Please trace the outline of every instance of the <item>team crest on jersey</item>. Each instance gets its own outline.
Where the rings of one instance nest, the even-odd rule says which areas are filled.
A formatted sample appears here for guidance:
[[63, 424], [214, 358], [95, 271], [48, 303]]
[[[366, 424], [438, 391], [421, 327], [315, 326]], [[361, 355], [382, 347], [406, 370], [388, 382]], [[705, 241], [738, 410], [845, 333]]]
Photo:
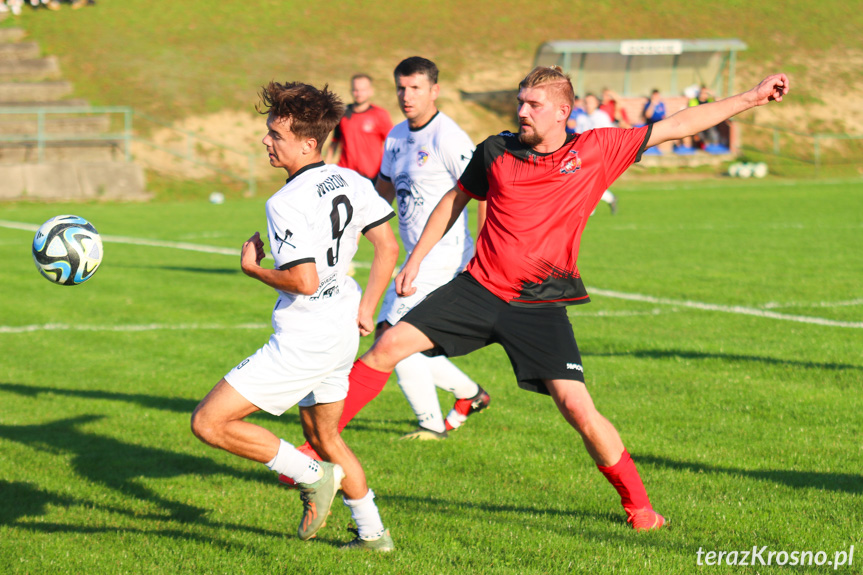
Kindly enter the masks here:
[[573, 173], [581, 169], [582, 161], [578, 155], [578, 151], [570, 150], [569, 155], [565, 160], [560, 170], [560, 173], [565, 174]]
[[418, 166], [422, 167], [428, 161], [429, 155], [428, 151], [424, 147], [418, 151], [416, 160]]
[[363, 123], [362, 127], [362, 131], [366, 133], [370, 133], [374, 131], [374, 122], [371, 120], [367, 120]]

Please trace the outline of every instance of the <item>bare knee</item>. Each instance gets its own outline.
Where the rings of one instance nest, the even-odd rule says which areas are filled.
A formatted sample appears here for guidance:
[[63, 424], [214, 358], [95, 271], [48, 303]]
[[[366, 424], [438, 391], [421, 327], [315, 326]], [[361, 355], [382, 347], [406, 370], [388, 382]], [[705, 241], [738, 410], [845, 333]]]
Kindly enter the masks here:
[[203, 404], [199, 404], [192, 414], [190, 423], [192, 433], [201, 441], [209, 445], [218, 445], [220, 436], [220, 427], [217, 422], [208, 416]]

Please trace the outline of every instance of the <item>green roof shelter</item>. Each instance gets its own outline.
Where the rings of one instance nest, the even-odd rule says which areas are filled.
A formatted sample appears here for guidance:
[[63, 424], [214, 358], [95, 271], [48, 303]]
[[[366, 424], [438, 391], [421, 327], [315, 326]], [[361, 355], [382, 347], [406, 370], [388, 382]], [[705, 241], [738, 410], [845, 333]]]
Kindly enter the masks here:
[[582, 96], [588, 92], [599, 93], [606, 87], [625, 97], [641, 97], [649, 95], [654, 88], [667, 95], [681, 95], [686, 87], [705, 84], [719, 99], [733, 92], [737, 51], [747, 50], [747, 45], [739, 39], [646, 39], [642, 40], [562, 40], [545, 42], [537, 49], [534, 64], [538, 66], [560, 65], [572, 78], [576, 93]]

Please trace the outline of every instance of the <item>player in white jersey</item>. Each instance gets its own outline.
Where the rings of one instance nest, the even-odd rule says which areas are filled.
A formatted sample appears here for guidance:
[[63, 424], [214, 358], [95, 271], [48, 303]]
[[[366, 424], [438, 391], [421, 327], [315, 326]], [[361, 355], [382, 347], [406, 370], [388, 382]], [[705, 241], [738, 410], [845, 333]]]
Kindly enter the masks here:
[[[450, 118], [436, 108], [435, 101], [439, 93], [438, 70], [434, 63], [422, 57], [412, 57], [404, 60], [393, 70], [399, 103], [406, 120], [395, 126], [387, 136], [377, 187], [378, 192], [390, 202], [397, 201], [400, 235], [406, 251], [410, 255], [430, 215], [443, 195], [453, 187], [472, 156], [474, 146], [467, 134]], [[441, 439], [447, 437], [447, 431], [459, 427], [469, 415], [485, 408], [491, 400], [486, 392], [443, 356], [432, 358], [418, 354], [401, 361], [396, 368], [399, 384], [418, 419], [419, 427], [403, 439]], [[409, 297], [398, 296], [393, 283], [388, 290], [378, 316], [377, 337], [394, 324], [431, 292], [449, 281], [463, 269], [473, 255], [473, 245], [465, 209], [449, 231], [424, 260], [416, 282], [418, 292]], [[456, 404], [444, 420], [435, 386], [453, 393]], [[478, 228], [482, 226], [482, 213]]]
[[[339, 435], [337, 426], [348, 390], [348, 375], [358, 348], [359, 336], [373, 332], [373, 312], [392, 274], [398, 255], [398, 244], [388, 222], [395, 214], [374, 190], [370, 181], [349, 169], [323, 164], [320, 147], [343, 114], [343, 104], [331, 91], [299, 83], [278, 84], [271, 82], [261, 93], [269, 131], [263, 140], [272, 166], [285, 169], [289, 176], [285, 185], [266, 202], [267, 232], [275, 268], [261, 267], [265, 246], [257, 232], [242, 246], [241, 265], [243, 272], [278, 291], [272, 318], [274, 332], [265, 345], [230, 371], [199, 404], [192, 417], [192, 431], [205, 443], [258, 462], [293, 479], [299, 487], [304, 509], [297, 535], [307, 541], [322, 527], [337, 492], [340, 488], [359, 530], [358, 537], [346, 546], [383, 551], [393, 550], [393, 541], [383, 525], [360, 463]], [[298, 403], [304, 435], [324, 461], [316, 461], [264, 428], [244, 420], [259, 409], [278, 415]], [[347, 272], [361, 233], [374, 244], [374, 258], [365, 295]]]

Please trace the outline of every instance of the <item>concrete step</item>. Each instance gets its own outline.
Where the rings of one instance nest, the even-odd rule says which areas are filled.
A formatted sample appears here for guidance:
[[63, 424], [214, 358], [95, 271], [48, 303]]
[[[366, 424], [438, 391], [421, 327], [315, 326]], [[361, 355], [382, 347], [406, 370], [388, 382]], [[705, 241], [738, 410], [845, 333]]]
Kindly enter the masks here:
[[[110, 128], [110, 118], [106, 115], [82, 116], [59, 116], [51, 114], [45, 116], [44, 130], [46, 134], [93, 134], [106, 133]], [[38, 121], [35, 114], [0, 116], [0, 135], [35, 135], [38, 131]]]
[[38, 43], [34, 42], [20, 42], [18, 43], [0, 43], [0, 61], [13, 61], [40, 58], [40, 49]]
[[20, 28], [2, 28], [0, 31], [0, 43], [9, 43], [18, 42], [26, 36], [26, 32]]
[[0, 82], [0, 106], [7, 102], [23, 102], [28, 101], [36, 103], [46, 101], [53, 101], [68, 95], [72, 92], [73, 88], [72, 83], [64, 80], [57, 81], [35, 82]]
[[0, 102], [0, 110], [7, 108], [49, 108], [53, 109], [60, 108], [74, 108], [89, 107], [89, 101], [82, 99], [70, 99], [68, 100], [61, 100], [34, 102], [30, 101], [12, 102]]
[[59, 65], [56, 56], [47, 56], [49, 57], [30, 59], [0, 61], [0, 81], [30, 81], [56, 79], [61, 77]]
[[100, 162], [56, 162], [40, 164], [22, 164], [7, 166], [0, 166], [0, 200], [36, 199], [43, 200], [113, 200], [117, 199], [130, 200], [145, 200], [150, 198], [146, 191], [144, 172], [141, 167], [131, 163], [104, 161]]
[[[112, 161], [120, 161], [125, 159], [122, 142], [116, 141], [54, 141], [45, 143], [42, 159], [46, 162]], [[37, 144], [34, 140], [33, 142], [21, 143], [0, 142], [0, 165], [6, 165], [39, 162], [39, 152]]]

